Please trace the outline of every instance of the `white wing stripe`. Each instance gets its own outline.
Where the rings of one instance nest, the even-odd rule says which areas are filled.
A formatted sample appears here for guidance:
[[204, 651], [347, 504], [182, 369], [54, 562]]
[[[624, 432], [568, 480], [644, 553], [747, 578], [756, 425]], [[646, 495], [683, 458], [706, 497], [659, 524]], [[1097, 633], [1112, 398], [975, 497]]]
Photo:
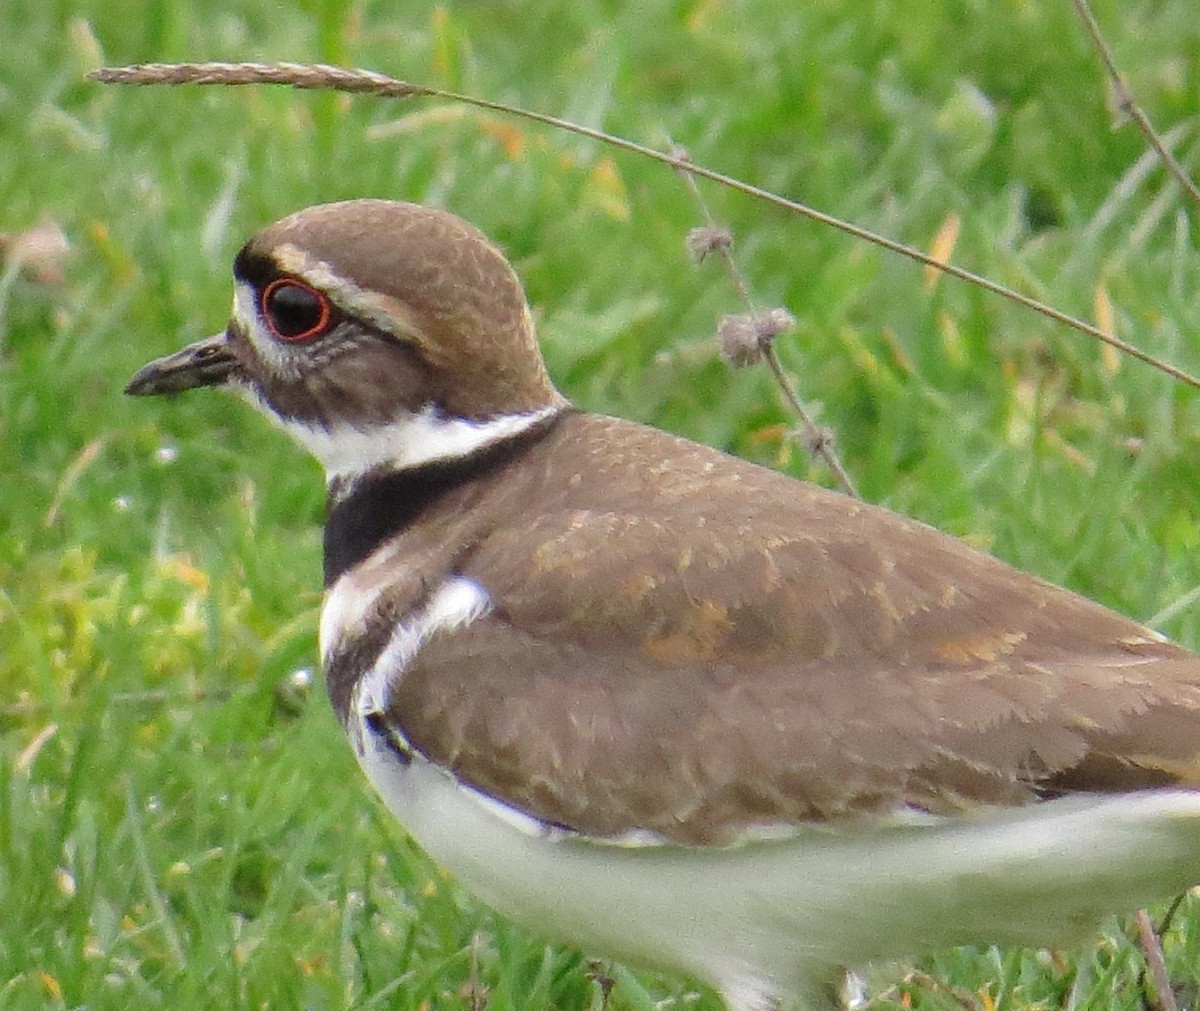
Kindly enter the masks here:
[[437, 632], [463, 626], [486, 614], [491, 606], [487, 592], [477, 583], [460, 575], [445, 581], [432, 596], [426, 606], [408, 620], [397, 625], [388, 642], [370, 669], [361, 679], [355, 689], [351, 704], [353, 711], [361, 717], [387, 710], [389, 688], [403, 673], [426, 641]]

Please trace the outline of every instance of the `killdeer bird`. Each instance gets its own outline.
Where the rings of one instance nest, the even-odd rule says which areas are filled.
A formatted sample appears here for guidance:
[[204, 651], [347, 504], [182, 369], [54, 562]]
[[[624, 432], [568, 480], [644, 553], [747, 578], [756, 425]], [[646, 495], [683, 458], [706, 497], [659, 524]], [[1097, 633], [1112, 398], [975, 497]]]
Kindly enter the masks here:
[[126, 392], [156, 395], [211, 385], [240, 391], [323, 462], [329, 480], [320, 647], [330, 698], [366, 776], [419, 844], [484, 900], [529, 927], [609, 957], [691, 974], [713, 985], [735, 1011], [758, 1011], [792, 998], [812, 1009], [834, 1005], [842, 966], [972, 942], [1041, 946], [1085, 937], [1103, 916], [1175, 894], [1200, 880], [1200, 658], [1106, 608], [1008, 567], [927, 526], [650, 428], [573, 409], [547, 378], [522, 288], [509, 263], [481, 233], [448, 213], [411, 204], [364, 200], [308, 208], [259, 232], [235, 258], [233, 315], [224, 332], [146, 365]]

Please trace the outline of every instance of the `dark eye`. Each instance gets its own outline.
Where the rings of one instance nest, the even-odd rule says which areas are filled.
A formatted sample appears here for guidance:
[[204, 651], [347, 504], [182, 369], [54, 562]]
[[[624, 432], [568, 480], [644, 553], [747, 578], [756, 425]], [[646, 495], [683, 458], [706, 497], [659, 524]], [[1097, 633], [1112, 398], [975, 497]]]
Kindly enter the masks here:
[[326, 330], [331, 320], [332, 308], [328, 298], [322, 293], [295, 278], [280, 278], [271, 282], [261, 293], [261, 307], [264, 320], [275, 337], [284, 342], [297, 343], [313, 339]]

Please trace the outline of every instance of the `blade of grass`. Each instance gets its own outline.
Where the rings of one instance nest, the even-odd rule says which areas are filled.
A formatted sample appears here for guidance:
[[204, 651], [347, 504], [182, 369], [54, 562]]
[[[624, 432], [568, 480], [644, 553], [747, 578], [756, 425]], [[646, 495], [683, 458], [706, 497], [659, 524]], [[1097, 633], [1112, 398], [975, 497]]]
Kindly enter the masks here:
[[460, 103], [529, 120], [582, 136], [659, 162], [681, 172], [697, 176], [821, 223], [988, 291], [1096, 339], [1198, 390], [1200, 379], [1114, 335], [997, 282], [799, 202], [681, 158], [611, 134], [550, 115], [478, 97], [398, 80], [377, 72], [316, 64], [208, 63], [146, 64], [105, 68], [89, 73], [87, 79], [108, 84], [158, 85], [189, 84], [235, 86], [259, 84], [281, 84], [304, 90], [333, 90], [391, 98], [429, 97]]

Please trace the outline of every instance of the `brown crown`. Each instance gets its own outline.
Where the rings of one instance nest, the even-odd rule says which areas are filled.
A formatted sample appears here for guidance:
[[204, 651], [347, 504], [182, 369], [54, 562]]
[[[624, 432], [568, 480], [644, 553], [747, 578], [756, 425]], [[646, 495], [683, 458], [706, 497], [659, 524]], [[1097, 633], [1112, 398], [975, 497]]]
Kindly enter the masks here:
[[[448, 212], [402, 202], [364, 199], [309, 207], [262, 230], [246, 246], [242, 257], [274, 261], [281, 270], [299, 273], [323, 287], [347, 314], [394, 335], [420, 359], [424, 384], [420, 395], [454, 416], [474, 417], [531, 411], [561, 401], [546, 373], [521, 283], [502, 253], [478, 230]], [[322, 284], [319, 276], [330, 275], [334, 282]]]

